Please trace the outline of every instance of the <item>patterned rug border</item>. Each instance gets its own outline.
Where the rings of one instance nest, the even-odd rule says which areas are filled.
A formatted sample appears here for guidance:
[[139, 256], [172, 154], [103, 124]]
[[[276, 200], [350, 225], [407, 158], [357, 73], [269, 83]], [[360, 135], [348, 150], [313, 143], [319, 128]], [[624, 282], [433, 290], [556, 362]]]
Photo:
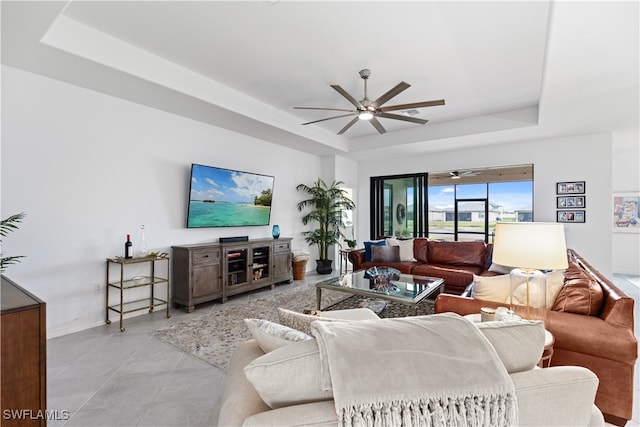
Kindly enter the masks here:
[[[244, 323], [244, 318], [258, 318], [278, 322], [277, 308], [281, 307], [299, 312], [316, 308], [316, 291], [315, 284], [307, 284], [284, 290], [274, 289], [269, 295], [237, 304], [230, 303], [201, 316], [165, 327], [153, 333], [153, 336], [225, 372], [232, 353], [239, 343], [252, 337]], [[378, 313], [380, 317], [398, 317], [413, 315], [413, 308], [399, 303], [380, 304], [381, 300], [356, 296], [344, 292], [323, 290], [322, 297], [322, 310], [326, 311], [368, 306], [382, 311]], [[433, 310], [433, 301], [426, 300], [417, 305], [417, 314], [431, 314]]]

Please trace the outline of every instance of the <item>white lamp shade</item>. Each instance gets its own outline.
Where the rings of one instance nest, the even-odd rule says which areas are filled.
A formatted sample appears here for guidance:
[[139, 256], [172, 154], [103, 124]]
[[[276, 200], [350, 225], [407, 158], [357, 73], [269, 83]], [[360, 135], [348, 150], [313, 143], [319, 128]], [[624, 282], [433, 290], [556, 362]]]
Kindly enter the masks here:
[[527, 222], [515, 223], [502, 223], [496, 223], [492, 261], [500, 265], [528, 269], [548, 270], [563, 269], [568, 268], [566, 244], [563, 225], [559, 223]]

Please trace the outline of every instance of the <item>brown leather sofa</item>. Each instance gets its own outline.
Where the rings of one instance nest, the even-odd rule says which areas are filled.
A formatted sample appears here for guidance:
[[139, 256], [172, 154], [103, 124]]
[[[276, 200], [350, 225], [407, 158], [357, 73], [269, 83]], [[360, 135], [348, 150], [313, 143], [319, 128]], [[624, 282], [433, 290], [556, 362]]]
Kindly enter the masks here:
[[[634, 367], [638, 354], [638, 343], [634, 333], [634, 300], [619, 289], [590, 265], [573, 250], [568, 250], [570, 266], [564, 275], [564, 286], [577, 284], [576, 274], [582, 274], [590, 281], [590, 286], [599, 285], [602, 290], [602, 297], [600, 306], [593, 310], [593, 297], [575, 290], [563, 293], [564, 302], [559, 295], [552, 309], [548, 311], [545, 326], [555, 337], [554, 350], [551, 362], [552, 366], [568, 365], [583, 366], [594, 372], [600, 381], [595, 403], [604, 415], [607, 422], [618, 425], [623, 425], [632, 418], [634, 379]], [[495, 307], [507, 305], [459, 296], [442, 294], [436, 298], [435, 313], [454, 312], [462, 315], [479, 313], [481, 307]], [[567, 297], [572, 306], [572, 312], [557, 310], [568, 309]], [[593, 315], [576, 314], [582, 311]]]
[[354, 271], [369, 268], [373, 266], [386, 266], [395, 268], [404, 273], [443, 278], [445, 282], [445, 293], [460, 295], [473, 282], [473, 274], [487, 276], [499, 274], [488, 270], [491, 264], [492, 244], [486, 244], [480, 241], [465, 242], [431, 241], [425, 238], [414, 238], [413, 243], [413, 254], [415, 261], [366, 261], [365, 256], [365, 249], [357, 249], [349, 252], [348, 259], [353, 265]]

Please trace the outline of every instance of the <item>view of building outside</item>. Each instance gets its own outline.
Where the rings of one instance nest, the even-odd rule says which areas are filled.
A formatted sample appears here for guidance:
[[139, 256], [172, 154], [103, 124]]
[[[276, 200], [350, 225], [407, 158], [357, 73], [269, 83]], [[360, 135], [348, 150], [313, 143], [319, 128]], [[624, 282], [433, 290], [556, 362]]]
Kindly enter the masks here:
[[457, 203], [458, 213], [458, 240], [484, 240], [485, 228], [485, 211], [488, 215], [488, 235], [491, 242], [495, 229], [496, 222], [502, 221], [523, 222], [532, 222], [533, 181], [517, 181], [511, 182], [432, 186], [428, 190], [428, 213], [429, 237], [433, 239], [454, 240], [455, 236], [455, 208]]

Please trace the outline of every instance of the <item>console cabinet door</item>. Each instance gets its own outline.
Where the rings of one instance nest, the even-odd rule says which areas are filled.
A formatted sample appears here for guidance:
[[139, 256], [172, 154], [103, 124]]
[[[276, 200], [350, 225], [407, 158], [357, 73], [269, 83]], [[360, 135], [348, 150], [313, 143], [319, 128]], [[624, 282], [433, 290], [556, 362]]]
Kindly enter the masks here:
[[287, 281], [291, 283], [293, 276], [291, 245], [291, 239], [280, 241], [274, 242], [273, 264], [274, 266], [274, 282], [277, 283]]
[[192, 294], [194, 298], [201, 298], [210, 295], [221, 295], [222, 289], [220, 277], [220, 264], [215, 265], [194, 267], [192, 271]]
[[220, 297], [222, 293], [220, 254], [220, 247], [193, 251], [192, 258], [192, 263], [191, 292], [194, 299], [200, 299], [211, 295], [211, 299]]
[[271, 260], [272, 248], [271, 244], [267, 245], [261, 244], [259, 245], [251, 245], [251, 275], [250, 279], [253, 285], [260, 286], [268, 285], [272, 283]]

